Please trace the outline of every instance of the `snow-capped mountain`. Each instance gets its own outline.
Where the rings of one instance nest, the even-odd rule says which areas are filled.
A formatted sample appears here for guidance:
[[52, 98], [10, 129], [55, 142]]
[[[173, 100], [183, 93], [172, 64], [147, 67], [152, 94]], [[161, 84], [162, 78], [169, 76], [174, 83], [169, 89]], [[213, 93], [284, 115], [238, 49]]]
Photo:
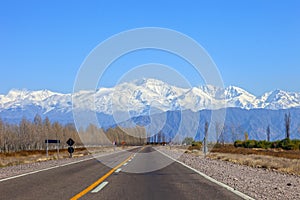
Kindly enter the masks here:
[[[172, 137], [179, 128], [181, 133], [190, 134], [194, 134], [197, 132], [199, 138], [203, 137], [203, 129], [205, 122], [210, 121], [211, 110], [215, 109], [228, 108], [226, 112], [225, 127], [225, 132], [227, 139], [231, 137], [232, 127], [235, 127], [240, 137], [243, 137], [244, 131], [248, 132], [250, 138], [259, 139], [265, 139], [265, 130], [268, 125], [272, 128], [272, 139], [281, 139], [284, 135], [284, 115], [290, 111], [292, 117], [291, 130], [292, 137], [297, 138], [299, 130], [300, 102], [300, 93], [290, 92], [279, 90], [268, 92], [258, 97], [238, 87], [232, 86], [221, 88], [209, 85], [190, 88], [184, 88], [176, 87], [159, 80], [151, 79], [143, 79], [126, 83], [122, 83], [112, 88], [100, 88], [95, 91], [81, 91], [71, 94], [63, 94], [46, 90], [37, 91], [19, 90], [11, 90], [7, 95], [0, 95], [0, 120], [12, 123], [19, 123], [23, 117], [32, 120], [36, 114], [40, 114], [43, 118], [48, 117], [52, 121], [58, 121], [63, 124], [70, 123], [74, 123], [73, 111], [83, 118], [85, 123], [92, 123], [89, 118], [91, 111], [96, 112], [97, 118], [102, 128], [108, 128], [118, 125], [125, 126], [139, 125], [147, 127], [147, 131], [155, 133], [161, 130]], [[181, 114], [178, 110], [184, 111], [185, 117], [181, 119]], [[78, 124], [84, 127], [89, 124]], [[199, 127], [195, 126], [199, 123]]]
[[66, 112], [71, 111], [71, 94], [63, 94], [57, 93], [47, 90], [36, 91], [20, 90], [13, 89], [6, 95], [0, 95], [0, 111], [5, 110], [24, 109], [25, 107], [32, 106], [37, 107], [43, 109], [45, 113], [49, 112], [54, 109], [59, 110], [62, 112]]
[[125, 112], [131, 111], [136, 116], [146, 114], [152, 109], [160, 110], [162, 112], [177, 110], [191, 110], [195, 112], [200, 110], [209, 109], [218, 109], [228, 107], [247, 109], [253, 109], [258, 108], [275, 110], [292, 108], [296, 107], [300, 107], [300, 93], [287, 92], [279, 90], [268, 92], [261, 96], [257, 97], [238, 87], [232, 86], [225, 88], [219, 88], [211, 85], [189, 88], [181, 88], [170, 85], [162, 81], [153, 79], [144, 79], [126, 83], [122, 83], [113, 88], [101, 88], [96, 91], [82, 91], [72, 94], [63, 94], [49, 91], [49, 90], [34, 91], [22, 90], [12, 90], [6, 95], [0, 95], [0, 112], [6, 110], [24, 110], [29, 107], [36, 107], [44, 114], [48, 113], [54, 110], [64, 113], [72, 112], [72, 97], [73, 99], [73, 108], [78, 109], [95, 111], [99, 113], [110, 114], [116, 111]]
[[258, 99], [258, 107], [275, 110], [280, 109], [286, 109], [294, 107], [299, 107], [300, 99], [300, 93], [296, 93], [288, 92], [280, 90], [274, 90], [276, 91], [266, 93], [260, 97]]

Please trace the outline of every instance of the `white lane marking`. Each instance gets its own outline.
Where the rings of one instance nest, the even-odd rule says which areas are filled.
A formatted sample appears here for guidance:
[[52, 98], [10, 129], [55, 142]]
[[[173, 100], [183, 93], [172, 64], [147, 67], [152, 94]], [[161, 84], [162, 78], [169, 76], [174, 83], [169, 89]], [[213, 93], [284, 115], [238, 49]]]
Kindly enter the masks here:
[[90, 192], [92, 193], [96, 193], [103, 189], [108, 183], [109, 182], [105, 181], [103, 182], [94, 189]]
[[119, 168], [114, 172], [116, 173], [118, 173], [123, 169]]
[[97, 158], [106, 156], [119, 153], [121, 152], [128, 151], [126, 150], [121, 150], [121, 151], [109, 153], [108, 154], [98, 155], [91, 158], [87, 158], [82, 160], [72, 162], [60, 165], [55, 166], [42, 169], [30, 172], [29, 172], [22, 174], [16, 175], [14, 176], [1, 179], [0, 178], [0, 182], [6, 181], [8, 180], [17, 178], [22, 177], [28, 175], [34, 174], [40, 172], [49, 170], [57, 168], [66, 166], [82, 162], [90, 160]]
[[237, 195], [246, 200], [255, 200], [255, 199], [229, 186], [223, 183], [218, 181], [203, 173], [189, 166], [184, 163], [173, 158], [168, 155], [157, 149], [154, 149], [159, 152], [165, 156], [184, 166], [192, 170], [205, 178], [210, 181], [217, 184], [218, 185], [225, 188], [226, 189], [232, 192]]
[[129, 163], [125, 162], [127, 163], [123, 164], [123, 166], [125, 166]]

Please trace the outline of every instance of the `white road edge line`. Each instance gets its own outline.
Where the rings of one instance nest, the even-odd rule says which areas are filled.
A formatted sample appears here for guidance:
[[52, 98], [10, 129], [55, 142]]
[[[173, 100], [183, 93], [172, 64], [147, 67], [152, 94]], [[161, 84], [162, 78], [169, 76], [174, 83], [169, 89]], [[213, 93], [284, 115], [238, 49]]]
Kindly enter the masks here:
[[182, 162], [175, 159], [168, 155], [157, 149], [154, 150], [156, 150], [165, 156], [186, 167], [192, 170], [205, 178], [210, 181], [217, 184], [218, 185], [225, 188], [226, 189], [232, 192], [237, 195], [246, 200], [255, 200], [255, 199], [229, 186], [212, 178], [209, 176], [191, 167]]
[[92, 193], [97, 193], [105, 187], [108, 183], [109, 182], [105, 181], [103, 182], [94, 189], [90, 192]]
[[91, 158], [87, 158], [82, 160], [72, 162], [64, 164], [51, 167], [38, 170], [29, 172], [22, 174], [16, 175], [14, 176], [1, 179], [0, 178], [0, 182], [6, 181], [8, 180], [17, 178], [22, 177], [28, 175], [34, 174], [40, 172], [49, 170], [57, 168], [66, 166], [82, 162], [90, 160], [101, 157], [110, 155], [118, 153], [125, 151], [128, 151], [126, 150], [120, 150], [122, 151], [114, 152], [110, 153], [96, 156]]
[[119, 168], [114, 172], [116, 173], [118, 173], [123, 169]]

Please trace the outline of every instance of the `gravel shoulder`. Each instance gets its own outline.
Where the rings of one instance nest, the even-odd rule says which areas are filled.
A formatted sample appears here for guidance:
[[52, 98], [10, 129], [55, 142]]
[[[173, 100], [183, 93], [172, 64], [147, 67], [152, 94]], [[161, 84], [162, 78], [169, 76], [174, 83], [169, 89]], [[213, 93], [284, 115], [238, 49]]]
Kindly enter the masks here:
[[209, 158], [205, 158], [201, 156], [188, 153], [184, 153], [184, 149], [171, 148], [171, 151], [169, 147], [158, 147], [160, 151], [161, 151], [174, 158], [223, 183], [239, 191], [244, 193], [253, 198], [258, 199], [300, 199], [300, 176], [287, 174], [271, 170], [260, 168], [255, 168], [243, 165], [235, 164], [230, 162], [218, 160], [213, 160]]

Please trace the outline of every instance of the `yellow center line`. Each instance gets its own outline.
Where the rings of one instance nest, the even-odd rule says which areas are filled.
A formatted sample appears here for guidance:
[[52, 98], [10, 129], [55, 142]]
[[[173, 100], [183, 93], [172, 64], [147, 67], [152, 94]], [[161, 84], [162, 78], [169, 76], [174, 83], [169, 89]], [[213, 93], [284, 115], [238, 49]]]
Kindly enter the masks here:
[[132, 156], [131, 154], [128, 158], [118, 165], [112, 169], [107, 173], [99, 179], [93, 183], [85, 189], [70, 199], [72, 200], [76, 200], [80, 198], [89, 192], [97, 186], [112, 174], [120, 167], [128, 161]]

